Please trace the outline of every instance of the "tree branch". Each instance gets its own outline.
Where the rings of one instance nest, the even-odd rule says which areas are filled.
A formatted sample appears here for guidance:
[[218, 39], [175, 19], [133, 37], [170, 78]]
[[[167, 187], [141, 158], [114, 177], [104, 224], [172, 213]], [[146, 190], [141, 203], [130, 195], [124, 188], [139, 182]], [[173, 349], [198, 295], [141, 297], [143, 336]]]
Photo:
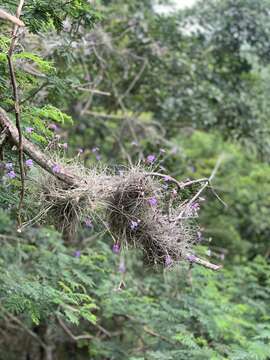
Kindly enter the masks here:
[[[56, 163], [48, 157], [37, 147], [29, 141], [24, 137], [22, 135], [23, 152], [31, 158], [41, 167], [60, 180], [67, 184], [72, 186], [76, 186], [83, 181], [81, 179], [76, 177], [75, 175], [68, 172], [64, 169], [61, 169], [59, 173], [55, 173], [53, 170], [53, 167]], [[2, 129], [6, 128], [10, 141], [18, 147], [19, 145], [19, 136], [18, 131], [15, 125], [11, 121], [4, 110], [0, 107], [0, 126]]]
[[[20, 103], [17, 84], [16, 78], [13, 61], [13, 52], [17, 42], [19, 26], [15, 21], [12, 34], [12, 39], [10, 47], [7, 55], [8, 63], [9, 70], [13, 93], [14, 104], [14, 108], [16, 120], [16, 125], [18, 132], [18, 141], [19, 161], [21, 181], [21, 187], [20, 198], [17, 215], [19, 228], [21, 227], [21, 211], [23, 203], [25, 188], [24, 184], [25, 180], [25, 175], [23, 161], [23, 147], [21, 127], [20, 122], [21, 118], [20, 111]], [[20, 0], [16, 13], [16, 17], [19, 19], [24, 2], [24, 0]]]

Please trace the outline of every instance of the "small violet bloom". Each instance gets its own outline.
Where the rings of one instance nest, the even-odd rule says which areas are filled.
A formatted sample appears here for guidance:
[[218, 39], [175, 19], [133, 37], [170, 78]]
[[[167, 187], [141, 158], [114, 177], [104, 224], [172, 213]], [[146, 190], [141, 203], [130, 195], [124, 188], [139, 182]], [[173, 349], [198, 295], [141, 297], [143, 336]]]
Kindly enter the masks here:
[[26, 127], [26, 129], [25, 129], [27, 133], [32, 133], [34, 130], [34, 128], [30, 127]]
[[81, 253], [78, 249], [76, 252], [75, 250], [74, 257], [78, 257], [77, 258], [81, 256]]
[[12, 179], [16, 177], [16, 173], [12, 170], [8, 172], [7, 175], [10, 179]]
[[96, 160], [99, 161], [101, 160], [101, 155], [97, 154], [96, 156]]
[[167, 182], [171, 180], [171, 177], [167, 175], [165, 175], [163, 179], [166, 183]]
[[84, 222], [85, 226], [89, 228], [93, 228], [93, 224], [91, 220], [91, 219], [88, 218], [84, 220]]
[[154, 155], [148, 155], [146, 159], [147, 164], [151, 164], [152, 163], [156, 160], [156, 156]]
[[168, 267], [172, 265], [173, 261], [170, 255], [166, 255], [165, 260], [165, 266]]
[[196, 258], [193, 254], [189, 254], [187, 257], [187, 260], [191, 262], [195, 262]]
[[61, 171], [61, 167], [57, 164], [56, 164], [52, 167], [52, 171], [55, 173], [60, 173]]
[[78, 149], [78, 154], [81, 154], [85, 151], [81, 148]]
[[158, 201], [157, 200], [155, 197], [153, 197], [149, 199], [148, 202], [152, 207], [153, 207], [157, 206]]
[[113, 253], [118, 254], [120, 253], [120, 245], [117, 241], [117, 243], [114, 243], [112, 249]]
[[31, 159], [29, 159], [25, 161], [26, 166], [30, 167], [29, 168], [33, 166], [33, 160]]
[[57, 131], [59, 128], [57, 125], [52, 123], [52, 124], [49, 125], [49, 129], [54, 130], [52, 131]]
[[65, 150], [68, 148], [68, 144], [67, 143], [63, 143], [62, 145]]
[[12, 170], [13, 168], [13, 163], [7, 163], [6, 162], [5, 167], [7, 170]]
[[94, 147], [93, 149], [92, 147], [92, 151], [93, 153], [97, 153], [99, 150], [99, 148], [98, 147]]

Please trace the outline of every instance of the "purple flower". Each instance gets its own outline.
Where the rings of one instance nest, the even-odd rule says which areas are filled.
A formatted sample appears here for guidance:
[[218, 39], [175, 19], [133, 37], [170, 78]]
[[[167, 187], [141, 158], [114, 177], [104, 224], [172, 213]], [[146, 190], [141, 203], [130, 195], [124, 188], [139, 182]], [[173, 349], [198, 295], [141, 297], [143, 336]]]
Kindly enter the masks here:
[[26, 166], [30, 167], [29, 168], [33, 166], [33, 160], [31, 159], [27, 159], [25, 162]]
[[191, 208], [196, 211], [200, 209], [200, 204], [198, 203], [193, 203], [192, 205], [191, 203]]
[[163, 179], [166, 183], [167, 182], [171, 180], [171, 177], [167, 175], [165, 175]]
[[99, 154], [96, 155], [96, 160], [99, 161], [101, 160], [101, 155]]
[[93, 224], [90, 218], [88, 218], [84, 220], [84, 222], [85, 226], [89, 228], [93, 228]]
[[10, 179], [12, 179], [16, 177], [16, 173], [12, 170], [8, 172], [7, 175]]
[[61, 171], [61, 167], [57, 164], [56, 164], [52, 167], [52, 171], [55, 173], [60, 173]]
[[170, 255], [166, 255], [165, 260], [165, 266], [168, 267], [172, 265], [173, 263], [173, 261]]
[[74, 252], [74, 257], [78, 257], [77, 258], [81, 256], [81, 252], [78, 250]]
[[120, 243], [116, 242], [118, 243], [114, 243], [112, 249], [113, 253], [118, 254], [120, 253]]
[[57, 125], [52, 123], [52, 124], [49, 125], [49, 129], [54, 130], [52, 131], [57, 131], [59, 128]]
[[156, 156], [152, 154], [150, 155], [148, 155], [146, 159], [146, 162], [149, 164], [153, 163], [156, 159]]
[[78, 154], [81, 154], [85, 151], [81, 148], [78, 149]]
[[63, 148], [66, 150], [68, 148], [68, 144], [66, 142], [62, 144]]
[[157, 200], [155, 197], [151, 197], [153, 198], [148, 199], [148, 203], [153, 207], [157, 206], [158, 201]]
[[7, 163], [6, 162], [5, 167], [7, 170], [12, 170], [13, 168], [13, 163], [9, 162], [11, 163]]
[[32, 133], [34, 130], [34, 128], [30, 127], [26, 127], [26, 129], [25, 129], [27, 133]]
[[140, 220], [136, 221], [131, 221], [130, 224], [130, 228], [133, 230], [135, 230], [139, 225]]
[[121, 259], [118, 269], [119, 272], [124, 273], [126, 270], [124, 259]]
[[99, 148], [98, 147], [94, 147], [93, 149], [92, 147], [92, 152], [95, 153], [99, 152]]
[[186, 255], [188, 256], [186, 257], [188, 261], [193, 262], [195, 262], [196, 258], [197, 257], [192, 254], [188, 254], [190, 255]]

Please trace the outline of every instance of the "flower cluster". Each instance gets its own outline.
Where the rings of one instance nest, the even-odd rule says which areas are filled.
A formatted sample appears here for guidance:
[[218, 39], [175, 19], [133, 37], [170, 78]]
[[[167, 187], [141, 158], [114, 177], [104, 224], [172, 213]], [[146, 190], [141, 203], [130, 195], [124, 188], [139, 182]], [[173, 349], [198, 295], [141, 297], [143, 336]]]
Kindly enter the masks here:
[[30, 168], [33, 166], [33, 160], [31, 159], [29, 159], [25, 161], [25, 165]]
[[16, 174], [13, 168], [13, 163], [9, 162], [5, 164], [2, 163], [1, 165], [1, 169], [2, 168], [6, 170], [6, 176], [11, 179], [15, 178], [16, 176]]
[[58, 173], [62, 172], [61, 171], [61, 169], [60, 165], [56, 164], [54, 164], [52, 168], [52, 171], [57, 174]]
[[156, 160], [156, 156], [152, 154], [151, 154], [147, 156], [146, 161], [147, 164], [151, 164]]
[[152, 197], [148, 199], [148, 202], [151, 207], [153, 207], [157, 206], [158, 202], [156, 198], [154, 197]]

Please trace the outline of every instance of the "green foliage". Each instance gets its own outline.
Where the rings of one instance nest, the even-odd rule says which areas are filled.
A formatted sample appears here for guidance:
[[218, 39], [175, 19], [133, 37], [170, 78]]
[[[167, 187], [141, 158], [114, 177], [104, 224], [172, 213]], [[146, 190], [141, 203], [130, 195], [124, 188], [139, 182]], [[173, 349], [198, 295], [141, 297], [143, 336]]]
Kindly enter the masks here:
[[14, 55], [14, 59], [25, 59], [29, 60], [37, 65], [39, 70], [42, 72], [47, 73], [51, 72], [54, 69], [51, 63], [32, 53], [28, 52], [22, 52]]

